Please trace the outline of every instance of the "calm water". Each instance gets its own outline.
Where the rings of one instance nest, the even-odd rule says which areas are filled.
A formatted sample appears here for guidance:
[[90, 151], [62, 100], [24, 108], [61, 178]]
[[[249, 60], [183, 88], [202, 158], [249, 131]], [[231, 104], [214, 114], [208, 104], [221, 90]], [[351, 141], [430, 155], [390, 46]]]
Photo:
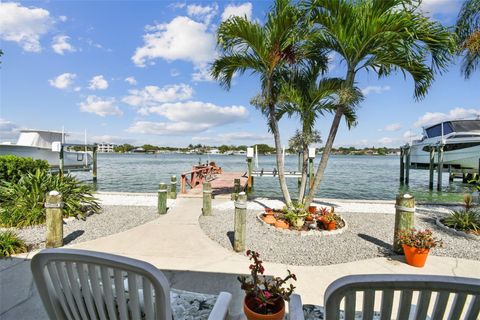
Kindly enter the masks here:
[[[317, 195], [324, 198], [361, 199], [393, 199], [399, 191], [399, 156], [331, 156], [325, 175]], [[159, 182], [169, 182], [171, 175], [176, 175], [180, 181], [180, 173], [191, 170], [192, 165], [198, 163], [200, 159], [204, 164], [207, 160], [207, 155], [165, 154], [148, 155], [144, 154], [98, 154], [98, 191], [146, 192], [156, 192]], [[458, 181], [448, 185], [448, 174], [444, 174], [444, 188], [441, 193], [433, 192], [428, 192], [428, 171], [422, 170], [410, 170], [410, 191], [420, 200], [439, 201], [460, 201], [467, 186]], [[214, 161], [226, 171], [246, 171], [246, 156], [209, 155], [208, 160]], [[281, 196], [277, 178], [255, 177], [255, 196]], [[271, 171], [275, 165], [275, 156], [259, 156], [259, 167]], [[296, 170], [298, 165], [298, 156], [290, 156], [285, 157], [286, 170]], [[297, 191], [295, 178], [288, 178], [287, 182], [294, 197]], [[77, 173], [81, 179], [91, 178], [90, 173]], [[321, 159], [318, 155], [315, 164]]]

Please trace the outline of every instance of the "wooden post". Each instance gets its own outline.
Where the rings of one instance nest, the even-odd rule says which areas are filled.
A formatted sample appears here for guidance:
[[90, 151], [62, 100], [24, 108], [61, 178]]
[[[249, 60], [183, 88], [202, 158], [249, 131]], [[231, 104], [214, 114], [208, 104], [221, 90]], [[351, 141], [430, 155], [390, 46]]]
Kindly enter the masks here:
[[157, 207], [159, 215], [160, 214], [166, 214], [167, 210], [167, 186], [165, 183], [161, 183], [159, 184], [158, 197], [158, 203]]
[[245, 192], [239, 193], [237, 201], [235, 203], [235, 207], [234, 230], [234, 250], [237, 252], [243, 252], [245, 249], [246, 227], [246, 214], [247, 208], [246, 200], [247, 198]]
[[183, 173], [181, 176], [181, 193], [184, 194], [186, 193], [186, 177]]
[[59, 156], [59, 173], [60, 177], [63, 177], [64, 175], [64, 146], [62, 142], [60, 149]]
[[171, 178], [170, 187], [169, 198], [172, 199], [176, 199], [177, 195], [177, 190], [176, 192], [177, 186], [177, 179], [175, 175], [172, 175]]
[[431, 146], [429, 152], [430, 152], [429, 173], [429, 190], [433, 190], [434, 178], [434, 163], [435, 151], [435, 147]]
[[409, 175], [411, 162], [410, 159], [411, 151], [410, 147], [407, 147], [406, 152], [405, 171], [406, 169], [405, 178], [405, 183], [408, 187], [409, 183]]
[[234, 188], [233, 192], [231, 196], [231, 200], [232, 200], [236, 201], [239, 193], [240, 193], [241, 189], [240, 183], [240, 179], [239, 178], [235, 178], [234, 181]]
[[448, 165], [449, 181], [450, 182], [452, 182], [454, 179], [454, 175], [452, 173], [452, 169], [451, 165]]
[[404, 147], [400, 147], [400, 183], [403, 185], [405, 181], [405, 177], [404, 176], [405, 172], [404, 159], [405, 151]]
[[443, 145], [440, 145], [438, 148], [438, 155], [437, 174], [438, 174], [437, 179], [437, 191], [441, 191], [442, 187], [442, 181], [443, 165], [444, 153], [444, 149]]
[[96, 145], [94, 145], [92, 155], [92, 162], [93, 160], [92, 167], [92, 172], [93, 182], [96, 183], [97, 181], [97, 152], [98, 146]]
[[309, 161], [309, 188], [311, 189], [313, 185], [314, 181], [314, 165], [313, 158], [309, 158], [308, 163]]
[[247, 186], [247, 191], [249, 191], [252, 189], [253, 185], [253, 179], [252, 175], [253, 167], [253, 163], [252, 158], [247, 158], [248, 175]]
[[51, 191], [47, 194], [45, 203], [46, 213], [46, 248], [54, 248], [63, 246], [63, 207], [62, 196], [59, 192], [55, 191]]
[[398, 231], [403, 230], [408, 230], [414, 228], [415, 199], [415, 198], [407, 193], [403, 195], [397, 195], [396, 200], [396, 205], [394, 237], [394, 242], [393, 244], [394, 252], [401, 254], [403, 253], [402, 246], [398, 244]]
[[203, 182], [203, 202], [202, 213], [204, 216], [208, 216], [212, 215], [212, 190], [210, 182]]

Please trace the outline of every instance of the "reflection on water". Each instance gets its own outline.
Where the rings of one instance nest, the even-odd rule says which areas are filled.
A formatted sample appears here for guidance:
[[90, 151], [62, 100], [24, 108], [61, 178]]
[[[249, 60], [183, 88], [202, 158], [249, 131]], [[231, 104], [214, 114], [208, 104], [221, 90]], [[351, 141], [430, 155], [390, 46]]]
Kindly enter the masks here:
[[[214, 161], [226, 171], [246, 171], [246, 156], [203, 155], [171, 154], [98, 154], [98, 191], [146, 192], [156, 192], [159, 182], [169, 182], [171, 175], [177, 175], [178, 182], [180, 173], [191, 170], [191, 166], [199, 162]], [[317, 195], [324, 198], [359, 199], [394, 199], [400, 189], [399, 180], [399, 156], [331, 156], [328, 165], [325, 175]], [[409, 192], [414, 194], [418, 200], [435, 201], [461, 201], [463, 192], [467, 191], [467, 186], [459, 181], [448, 184], [448, 174], [444, 174], [444, 184], [442, 192], [428, 192], [428, 170], [411, 170]], [[277, 178], [265, 177], [255, 177], [255, 195], [272, 197], [281, 196]], [[271, 172], [275, 165], [275, 156], [259, 156], [259, 167]], [[285, 159], [286, 165], [286, 170], [296, 170], [298, 166], [298, 156], [287, 155]], [[297, 194], [297, 182], [295, 178], [288, 178], [287, 182], [291, 193]], [[90, 179], [91, 175], [87, 173], [76, 173], [82, 179]], [[320, 156], [316, 157], [315, 165], [320, 160]], [[400, 191], [407, 191], [405, 187]]]

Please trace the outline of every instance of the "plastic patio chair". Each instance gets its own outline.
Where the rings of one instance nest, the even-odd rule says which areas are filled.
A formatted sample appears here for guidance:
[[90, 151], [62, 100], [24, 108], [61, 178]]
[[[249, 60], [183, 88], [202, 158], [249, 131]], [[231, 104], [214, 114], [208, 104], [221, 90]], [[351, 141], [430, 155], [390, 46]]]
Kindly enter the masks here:
[[[343, 277], [330, 284], [325, 293], [325, 308], [309, 305], [302, 306], [301, 298], [297, 295], [291, 296], [290, 309], [290, 320], [327, 319], [325, 320], [352, 319], [413, 319], [417, 320], [430, 319], [454, 319], [478, 320], [480, 311], [480, 279], [445, 276], [380, 274], [378, 275], [355, 275]], [[361, 307], [361, 311], [356, 311]]]
[[[34, 280], [47, 313], [50, 319], [148, 319], [165, 320], [193, 318], [197, 319], [198, 314], [183, 315], [179, 314], [182, 307], [172, 309], [171, 296], [177, 297], [184, 293], [195, 296], [195, 300], [203, 313], [210, 311], [204, 316], [210, 320], [226, 319], [231, 298], [231, 293], [222, 292], [217, 296], [199, 294], [181, 291], [172, 292], [167, 279], [162, 272], [149, 263], [125, 257], [109, 254], [84, 250], [62, 249], [46, 249], [36, 254], [32, 259], [31, 266]], [[209, 311], [208, 303], [200, 301], [205, 297], [212, 297]], [[188, 303], [189, 307], [194, 303]]]

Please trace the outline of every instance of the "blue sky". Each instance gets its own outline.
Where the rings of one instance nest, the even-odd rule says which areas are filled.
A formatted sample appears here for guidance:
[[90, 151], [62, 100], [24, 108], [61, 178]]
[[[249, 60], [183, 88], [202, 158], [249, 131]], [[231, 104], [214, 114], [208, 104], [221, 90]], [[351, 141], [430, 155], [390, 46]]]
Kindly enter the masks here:
[[[103, 142], [183, 146], [200, 143], [209, 145], [266, 143], [273, 146], [273, 140], [267, 129], [266, 120], [248, 102], [259, 90], [258, 79], [247, 74], [235, 78], [231, 91], [226, 91], [208, 77], [208, 67], [218, 53], [215, 46], [215, 31], [222, 20], [233, 14], [247, 15], [249, 19], [262, 21], [272, 1], [233, 2], [229, 1], [191, 1], [179, 2], [157, 1], [24, 1], [20, 2], [1, 2], [0, 7], [0, 47], [4, 52], [0, 69], [0, 141], [15, 140], [19, 129], [26, 128], [61, 130], [62, 126], [72, 133], [70, 141], [80, 139], [86, 129], [90, 142]], [[335, 146], [399, 146], [421, 132], [421, 126], [439, 120], [480, 115], [480, 72], [475, 73], [469, 80], [464, 80], [459, 71], [458, 63], [454, 63], [447, 72], [437, 78], [426, 98], [418, 102], [413, 99], [413, 82], [399, 74], [379, 81], [374, 74], [359, 73], [357, 85], [364, 90], [366, 98], [358, 111], [359, 125], [351, 130], [341, 125]], [[462, 1], [453, 0], [425, 0], [421, 8], [433, 18], [447, 25], [453, 25]], [[298, 118], [281, 120], [282, 141], [285, 145], [298, 126]], [[343, 67], [338, 57], [331, 56], [331, 76], [343, 76]], [[325, 137], [330, 129], [331, 115], [318, 120], [316, 127]]]

